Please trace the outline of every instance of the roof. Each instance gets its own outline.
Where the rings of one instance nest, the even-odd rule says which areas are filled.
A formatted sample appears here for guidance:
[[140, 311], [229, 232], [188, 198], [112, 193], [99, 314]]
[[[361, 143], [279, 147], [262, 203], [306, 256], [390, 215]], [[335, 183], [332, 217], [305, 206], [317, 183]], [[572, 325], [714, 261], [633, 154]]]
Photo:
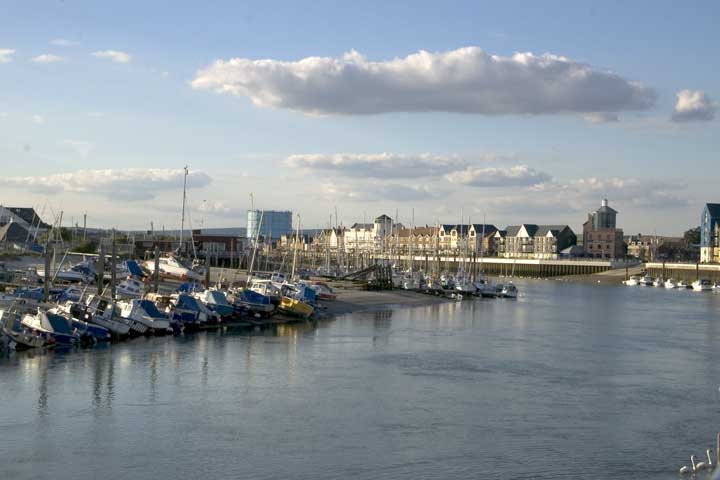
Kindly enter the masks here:
[[[13, 242], [15, 243], [20, 242], [24, 243], [28, 240], [29, 234], [28, 230], [20, 224], [16, 222], [10, 222], [0, 228], [0, 241]], [[31, 240], [33, 235], [30, 235]]]
[[40, 221], [39, 228], [44, 229], [50, 228], [50, 226], [41, 220], [39, 216], [32, 207], [4, 207], [8, 210], [19, 217], [30, 225], [37, 226], [38, 219]]
[[505, 230], [503, 231], [505, 236], [512, 237], [518, 236], [517, 235], [520, 230], [522, 226], [521, 225], [517, 225], [515, 226], [507, 226]]
[[572, 245], [560, 251], [560, 254], [565, 255], [576, 256], [583, 255], [585, 252], [583, 247], [576, 245]]
[[484, 229], [484, 231], [486, 235], [494, 233], [497, 229], [494, 225], [490, 224], [472, 224], [472, 226], [477, 233], [482, 233]]
[[596, 213], [613, 213], [617, 214], [618, 212], [612, 208], [608, 206], [602, 206], [596, 210]]
[[370, 223], [355, 223], [349, 228], [354, 229], [362, 229], [371, 230], [374, 228], [374, 224]]
[[455, 228], [457, 228], [458, 225], [454, 224], [443, 224], [439, 226], [441, 227], [440, 228], [446, 232], [448, 232]]
[[712, 217], [720, 217], [720, 204], [718, 203], [706, 203], [706, 208]]
[[376, 218], [375, 221], [384, 221], [388, 220], [392, 221], [392, 218], [387, 215], [383, 214]]
[[551, 232], [555, 235], [561, 232], [567, 228], [569, 228], [568, 225], [539, 225], [535, 235], [540, 236], [544, 236]]

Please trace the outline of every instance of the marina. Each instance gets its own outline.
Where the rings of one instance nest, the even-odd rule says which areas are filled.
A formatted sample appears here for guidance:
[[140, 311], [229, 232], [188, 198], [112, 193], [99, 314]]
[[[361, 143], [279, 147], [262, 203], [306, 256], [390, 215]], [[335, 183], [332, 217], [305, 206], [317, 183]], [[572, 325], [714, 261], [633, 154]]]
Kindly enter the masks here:
[[[0, 359], [1, 449], [17, 461], [5, 466], [5, 474], [18, 478], [85, 478], [96, 474], [97, 466], [86, 458], [98, 458], [118, 478], [148, 478], [229, 474], [237, 478], [264, 478], [268, 473], [268, 455], [285, 461], [273, 463], [272, 476], [299, 478], [392, 478], [418, 476], [553, 478], [560, 477], [658, 479], [676, 479], [681, 465], [691, 466], [690, 455], [704, 461], [706, 448], [714, 451], [717, 426], [709, 420], [717, 408], [719, 377], [716, 370], [720, 295], [668, 295], [660, 289], [516, 279], [521, 294], [515, 301], [455, 301], [403, 291], [382, 292], [354, 291], [338, 295], [336, 315], [315, 321], [273, 325], [267, 329], [219, 329], [172, 337], [149, 337], [72, 352], [40, 350], [7, 353]], [[61, 451], [53, 446], [62, 443], [77, 445]], [[75, 443], [89, 435], [93, 442]]]

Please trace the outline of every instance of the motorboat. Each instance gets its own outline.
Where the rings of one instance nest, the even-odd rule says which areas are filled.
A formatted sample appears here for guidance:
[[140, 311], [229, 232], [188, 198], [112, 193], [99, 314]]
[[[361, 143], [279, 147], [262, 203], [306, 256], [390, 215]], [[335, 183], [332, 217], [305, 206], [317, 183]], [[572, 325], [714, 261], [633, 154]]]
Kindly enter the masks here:
[[713, 284], [707, 279], [700, 279], [692, 283], [692, 289], [695, 291], [711, 291], [713, 287]]
[[146, 327], [146, 333], [152, 333], [161, 335], [166, 333], [170, 330], [170, 321], [168, 317], [159, 311], [155, 304], [151, 301], [146, 299], [132, 299], [130, 300], [122, 300], [117, 302], [120, 312], [120, 316], [130, 321], [142, 324]]
[[665, 283], [662, 277], [657, 277], [653, 282], [653, 286], [656, 287], [664, 287], [664, 283]]
[[[194, 271], [189, 267], [184, 264], [180, 258], [173, 254], [170, 254], [159, 257], [159, 271], [160, 275], [178, 279], [185, 281], [199, 281], [202, 279], [201, 275]], [[152, 259], [145, 262], [145, 267], [153, 274], [155, 270], [155, 260]]]
[[[71, 313], [74, 318], [98, 325], [108, 329], [111, 333], [122, 337], [130, 334], [131, 330], [131, 324], [127, 320], [122, 318], [117, 307], [111, 299], [98, 295], [89, 295], [86, 300], [85, 304], [79, 303], [75, 303], [72, 307]], [[135, 328], [136, 333], [141, 333], [137, 330], [144, 330], [139, 327]]]
[[193, 332], [199, 330], [202, 325], [208, 322], [208, 310], [196, 299], [191, 295], [186, 293], [172, 294], [168, 314], [172, 322], [180, 326], [186, 332]]
[[73, 313], [73, 305], [76, 303], [72, 301], [66, 301], [65, 303], [61, 303], [56, 307], [51, 310], [51, 312], [59, 314], [66, 318], [70, 323], [72, 327], [80, 337], [81, 343], [93, 343], [109, 341], [113, 338], [109, 330], [101, 326], [74, 317]]
[[281, 285], [269, 279], [252, 279], [248, 285], [248, 289], [267, 297], [270, 299], [271, 303], [278, 305], [282, 296]]
[[627, 279], [623, 281], [623, 284], [627, 286], [637, 286], [641, 284], [641, 278], [638, 276], [632, 275], [634, 276], [631, 276]]
[[235, 310], [232, 304], [228, 301], [226, 296], [222, 291], [214, 289], [207, 289], [203, 291], [195, 293], [195, 297], [199, 300], [209, 309], [216, 313], [221, 318], [233, 316]]
[[496, 292], [495, 288], [493, 284], [484, 279], [477, 279], [474, 283], [476, 290], [476, 294], [481, 296], [485, 298], [493, 298], [496, 296]]
[[319, 299], [327, 301], [333, 301], [337, 299], [337, 296], [330, 286], [323, 282], [315, 282], [309, 285], [314, 289]]
[[134, 276], [129, 276], [119, 283], [116, 288], [116, 298], [121, 299], [134, 299], [141, 298], [145, 291], [145, 284]]
[[517, 298], [518, 294], [518, 290], [516, 286], [512, 283], [508, 283], [503, 286], [503, 287], [501, 291], [501, 296], [504, 298], [510, 298], [512, 299]]
[[678, 288], [678, 285], [676, 280], [671, 278], [664, 282], [664, 287], [667, 289], [673, 289]]
[[0, 310], [0, 332], [6, 336], [14, 345], [16, 350], [39, 348], [45, 346], [47, 342], [47, 336], [34, 329], [25, 326], [22, 322], [22, 317], [18, 312], [7, 310]]
[[23, 315], [21, 323], [26, 327], [41, 333], [47, 337], [47, 343], [63, 346], [72, 346], [78, 343], [80, 339], [79, 336], [65, 317], [57, 313], [39, 310], [36, 313]]
[[640, 280], [640, 285], [643, 286], [653, 286], [655, 280], [651, 276], [647, 275], [644, 275]]
[[279, 308], [284, 313], [305, 318], [309, 318], [313, 314], [314, 310], [312, 306], [300, 300], [286, 296], [282, 296], [281, 301]]
[[271, 313], [275, 310], [275, 305], [271, 302], [269, 297], [248, 289], [241, 289], [235, 295], [235, 302], [242, 307], [251, 312], [263, 315], [267, 315]]
[[680, 289], [687, 289], [692, 288], [692, 287], [682, 280], [681, 280], [677, 282], [677, 288]]

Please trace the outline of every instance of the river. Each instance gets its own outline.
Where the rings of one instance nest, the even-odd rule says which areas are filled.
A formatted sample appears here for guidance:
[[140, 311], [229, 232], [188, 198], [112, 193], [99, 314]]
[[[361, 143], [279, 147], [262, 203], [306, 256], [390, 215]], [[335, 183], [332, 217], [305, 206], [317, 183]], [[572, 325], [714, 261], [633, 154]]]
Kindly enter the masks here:
[[645, 288], [517, 280], [522, 294], [518, 300], [481, 300], [350, 314], [314, 324], [282, 326], [271, 332], [214, 332], [185, 337], [140, 339], [90, 350], [38, 353], [5, 353], [0, 360], [0, 444], [3, 478], [56, 480], [96, 478], [129, 479], [357, 479], [502, 478], [673, 479], [692, 453], [704, 457], [720, 427], [720, 294]]

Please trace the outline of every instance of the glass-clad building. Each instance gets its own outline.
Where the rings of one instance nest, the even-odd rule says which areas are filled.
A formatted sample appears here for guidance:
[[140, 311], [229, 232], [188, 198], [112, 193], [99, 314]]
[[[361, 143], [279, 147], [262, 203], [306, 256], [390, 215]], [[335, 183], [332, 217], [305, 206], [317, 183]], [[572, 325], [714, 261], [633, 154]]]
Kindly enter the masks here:
[[267, 240], [278, 240], [283, 235], [291, 234], [293, 230], [292, 223], [292, 211], [271, 211], [249, 210], [247, 214], [247, 237], [250, 241], [254, 241], [259, 232], [260, 238]]

